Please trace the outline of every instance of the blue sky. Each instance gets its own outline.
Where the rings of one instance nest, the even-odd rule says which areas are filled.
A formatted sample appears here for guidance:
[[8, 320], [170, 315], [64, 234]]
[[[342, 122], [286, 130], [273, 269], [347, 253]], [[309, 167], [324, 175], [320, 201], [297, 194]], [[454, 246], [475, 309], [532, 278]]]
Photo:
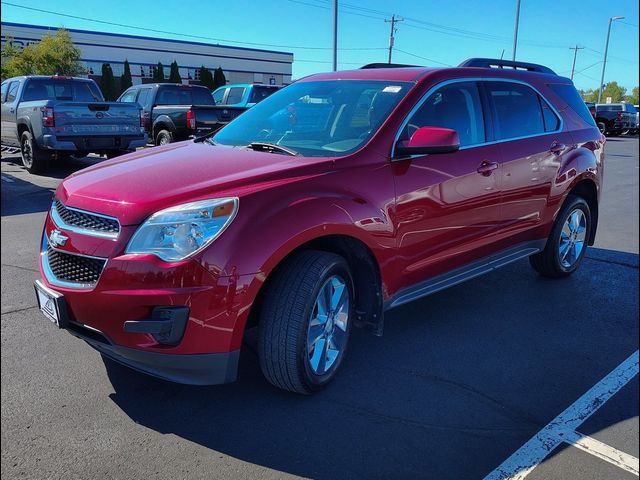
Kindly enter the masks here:
[[[330, 70], [332, 57], [332, 0], [299, 0], [211, 2], [204, 0], [182, 0], [178, 2], [110, 0], [104, 3], [91, 0], [9, 0], [2, 2], [2, 21], [26, 23], [200, 41], [210, 40], [182, 36], [187, 35], [220, 39], [216, 42], [294, 52], [293, 78]], [[340, 0], [338, 69], [355, 68], [365, 63], [387, 60], [389, 25], [383, 19], [395, 13], [406, 20], [398, 24], [393, 61], [423, 65], [456, 65], [468, 57], [500, 57], [504, 48], [504, 58], [511, 58], [515, 0], [429, 2], [402, 0], [388, 2], [373, 0]], [[629, 89], [638, 85], [638, 2], [634, 0], [522, 0], [517, 59], [545, 64], [561, 74], [569, 76], [573, 57], [572, 45], [587, 47], [578, 53], [574, 82], [578, 88], [595, 88], [599, 83], [608, 17], [621, 15], [627, 18], [613, 24], [605, 81], [615, 80]], [[137, 28], [110, 25], [18, 8], [10, 3], [103, 21], [130, 25]], [[146, 31], [142, 28], [176, 32], [162, 35]]]

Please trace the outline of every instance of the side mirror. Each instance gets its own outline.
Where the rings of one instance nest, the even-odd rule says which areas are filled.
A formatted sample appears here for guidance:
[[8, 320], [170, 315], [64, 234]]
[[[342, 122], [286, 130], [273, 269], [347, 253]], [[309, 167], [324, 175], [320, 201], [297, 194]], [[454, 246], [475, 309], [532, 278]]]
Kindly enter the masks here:
[[458, 151], [460, 147], [460, 143], [458, 134], [455, 130], [447, 128], [430, 126], [425, 126], [417, 129], [411, 137], [409, 141], [398, 141], [395, 146], [394, 157], [397, 159], [413, 155], [419, 155], [445, 153], [450, 153]]

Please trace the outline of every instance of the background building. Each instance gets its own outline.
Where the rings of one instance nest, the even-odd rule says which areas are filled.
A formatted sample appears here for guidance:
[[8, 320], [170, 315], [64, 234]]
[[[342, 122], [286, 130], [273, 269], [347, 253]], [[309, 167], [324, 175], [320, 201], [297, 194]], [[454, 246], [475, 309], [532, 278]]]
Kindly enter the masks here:
[[[178, 40], [171, 40], [149, 37], [72, 29], [67, 29], [75, 45], [81, 52], [81, 64], [87, 69], [89, 76], [99, 78], [103, 62], [110, 64], [115, 77], [122, 75], [124, 61], [128, 59], [134, 84], [150, 82], [158, 62], [163, 63], [165, 78], [168, 78], [170, 63], [177, 61], [183, 83], [199, 80], [199, 69], [203, 65], [212, 71], [221, 66], [228, 83], [258, 83], [284, 85], [291, 83], [293, 53]], [[15, 46], [25, 46], [30, 43], [37, 42], [48, 32], [55, 32], [58, 28], [6, 22], [1, 22], [2, 43], [9, 37]]]

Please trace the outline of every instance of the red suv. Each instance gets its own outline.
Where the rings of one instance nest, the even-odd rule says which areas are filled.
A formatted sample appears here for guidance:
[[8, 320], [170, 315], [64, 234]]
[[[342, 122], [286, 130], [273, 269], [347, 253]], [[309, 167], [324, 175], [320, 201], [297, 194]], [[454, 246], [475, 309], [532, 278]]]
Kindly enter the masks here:
[[526, 257], [542, 276], [563, 277], [575, 272], [595, 238], [606, 141], [571, 82], [540, 65], [474, 58], [455, 68], [439, 69], [372, 65], [356, 70], [314, 75], [300, 80], [269, 97], [212, 136], [132, 153], [70, 175], [58, 188], [44, 228], [40, 260], [41, 279], [35, 283], [40, 307], [46, 316], [108, 357], [148, 374], [181, 383], [212, 384], [234, 381], [245, 330], [257, 326], [260, 364], [267, 381], [283, 389], [308, 394], [328, 384], [344, 361], [352, 326], [367, 326], [380, 336], [385, 311]]

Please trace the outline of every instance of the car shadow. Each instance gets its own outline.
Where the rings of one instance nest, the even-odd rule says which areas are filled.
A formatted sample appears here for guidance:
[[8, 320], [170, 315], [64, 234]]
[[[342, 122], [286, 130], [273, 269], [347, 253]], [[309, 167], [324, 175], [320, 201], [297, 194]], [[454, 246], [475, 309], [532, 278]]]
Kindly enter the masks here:
[[[638, 255], [591, 248], [583, 265], [571, 278], [550, 281], [534, 274], [526, 260], [386, 313], [384, 337], [376, 337], [355, 330], [345, 367], [327, 389], [309, 398], [284, 392], [270, 386], [261, 375], [256, 354], [249, 345], [243, 348], [238, 381], [234, 384], [206, 387], [179, 385], [148, 377], [105, 358], [106, 371], [115, 391], [110, 397], [133, 421], [155, 431], [178, 436], [212, 450], [281, 472], [319, 479], [354, 478], [482, 478], [638, 348]], [[637, 395], [616, 413], [615, 421], [637, 415]]]
[[[19, 215], [47, 211], [51, 204], [52, 197], [55, 191], [55, 187], [50, 185], [49, 179], [63, 179], [77, 171], [100, 162], [105, 159], [98, 157], [71, 158], [58, 162], [53, 162], [51, 168], [42, 175], [35, 175], [27, 172], [22, 163], [19, 155], [8, 155], [3, 153], [1, 162], [9, 166], [6, 170], [3, 166], [2, 177], [2, 189], [1, 216]], [[48, 185], [41, 185], [44, 181]]]

